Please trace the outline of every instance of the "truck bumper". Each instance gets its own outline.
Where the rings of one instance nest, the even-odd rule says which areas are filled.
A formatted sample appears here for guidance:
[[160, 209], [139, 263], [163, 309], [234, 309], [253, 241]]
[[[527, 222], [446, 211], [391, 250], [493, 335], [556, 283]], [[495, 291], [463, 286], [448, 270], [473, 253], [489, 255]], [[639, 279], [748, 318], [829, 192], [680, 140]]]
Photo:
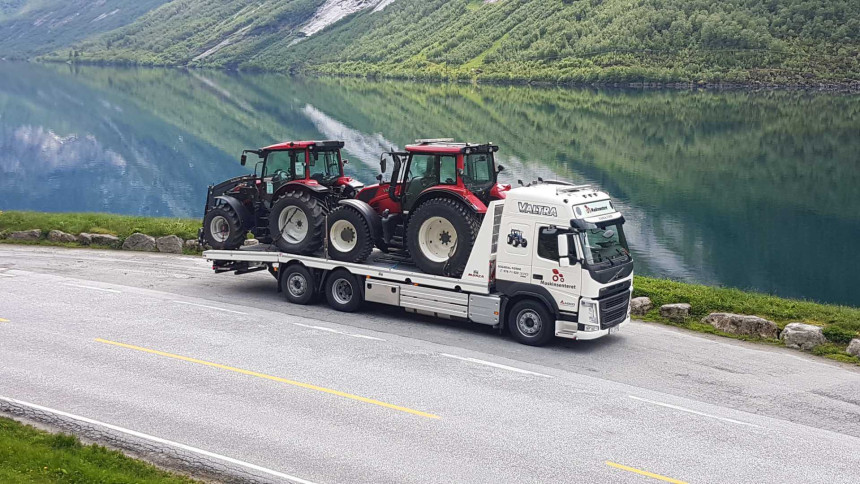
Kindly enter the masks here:
[[587, 331], [582, 329], [572, 331], [568, 328], [572, 327], [581, 326], [574, 322], [564, 321], [560, 320], [556, 322], [556, 336], [562, 338], [578, 340], [591, 340], [598, 339], [617, 332], [627, 326], [630, 321], [629, 314], [626, 319], [614, 327], [602, 330]]

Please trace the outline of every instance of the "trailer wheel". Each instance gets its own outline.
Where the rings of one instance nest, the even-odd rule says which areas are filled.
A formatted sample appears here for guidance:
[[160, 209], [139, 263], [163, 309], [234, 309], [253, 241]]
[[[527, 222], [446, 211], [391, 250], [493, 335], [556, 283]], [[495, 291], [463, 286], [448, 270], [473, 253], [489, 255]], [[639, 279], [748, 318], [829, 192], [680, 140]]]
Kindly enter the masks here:
[[361, 287], [356, 278], [349, 272], [343, 269], [339, 269], [334, 271], [328, 276], [325, 287], [327, 301], [332, 308], [339, 311], [348, 312], [354, 312], [361, 306], [362, 300]]
[[306, 305], [312, 301], [315, 295], [316, 282], [312, 272], [304, 266], [300, 264], [293, 264], [286, 268], [281, 278], [281, 288], [285, 296], [288, 301], [295, 304]]
[[541, 346], [546, 344], [555, 336], [555, 320], [542, 302], [530, 299], [525, 299], [514, 304], [508, 311], [508, 328], [515, 340], [523, 344], [534, 346]]

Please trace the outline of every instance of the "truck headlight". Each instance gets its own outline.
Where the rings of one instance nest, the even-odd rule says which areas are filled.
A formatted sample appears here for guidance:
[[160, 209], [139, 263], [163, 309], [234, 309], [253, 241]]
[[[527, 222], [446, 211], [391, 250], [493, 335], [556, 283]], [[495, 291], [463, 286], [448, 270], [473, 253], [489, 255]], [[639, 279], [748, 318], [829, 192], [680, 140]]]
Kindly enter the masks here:
[[586, 324], [598, 325], [599, 323], [597, 304], [593, 302], [587, 301], [581, 301], [581, 321]]

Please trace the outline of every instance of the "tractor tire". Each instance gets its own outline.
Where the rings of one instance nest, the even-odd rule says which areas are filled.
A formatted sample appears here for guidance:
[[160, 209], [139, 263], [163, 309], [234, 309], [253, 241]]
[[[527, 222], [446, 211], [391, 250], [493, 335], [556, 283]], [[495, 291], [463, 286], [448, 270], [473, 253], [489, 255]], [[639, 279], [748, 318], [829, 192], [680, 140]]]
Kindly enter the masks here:
[[451, 277], [459, 277], [463, 274], [480, 227], [479, 215], [459, 201], [446, 198], [436, 198], [421, 204], [409, 219], [407, 230], [407, 245], [412, 259], [421, 270], [430, 274]]
[[331, 258], [339, 261], [359, 263], [365, 262], [373, 250], [374, 244], [370, 228], [362, 215], [356, 210], [347, 206], [340, 206], [331, 212], [328, 217], [328, 253]]
[[325, 224], [326, 209], [323, 203], [306, 192], [292, 191], [286, 193], [275, 202], [269, 216], [269, 225], [270, 235], [277, 248], [283, 252], [302, 255], [312, 254], [321, 250]]
[[231, 250], [236, 249], [242, 246], [246, 238], [247, 232], [243, 227], [242, 221], [240, 217], [230, 206], [225, 204], [210, 210], [206, 213], [203, 223], [203, 236], [205, 243], [214, 249], [221, 250]]

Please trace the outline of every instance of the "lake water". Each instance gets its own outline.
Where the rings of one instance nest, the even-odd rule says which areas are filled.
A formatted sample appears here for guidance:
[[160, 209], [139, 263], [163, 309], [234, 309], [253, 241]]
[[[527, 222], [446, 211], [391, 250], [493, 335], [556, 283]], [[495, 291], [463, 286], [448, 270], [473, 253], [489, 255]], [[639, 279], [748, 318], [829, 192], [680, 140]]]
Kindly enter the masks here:
[[508, 168], [502, 175], [507, 181], [553, 178], [597, 184], [617, 199], [628, 220], [626, 227], [640, 274], [750, 289], [822, 301], [860, 305], [860, 251], [854, 249], [860, 239], [860, 96], [825, 93], [644, 91], [415, 84], [344, 79], [298, 79], [275, 75], [153, 69], [96, 68], [0, 62], [0, 208], [46, 211], [93, 211], [160, 216], [201, 216], [207, 185], [245, 172], [238, 162], [239, 151], [285, 140], [332, 138], [347, 141], [348, 171], [366, 183], [374, 181], [380, 151], [407, 144], [417, 138], [450, 137], [475, 142], [491, 141], [500, 145], [499, 161]]

